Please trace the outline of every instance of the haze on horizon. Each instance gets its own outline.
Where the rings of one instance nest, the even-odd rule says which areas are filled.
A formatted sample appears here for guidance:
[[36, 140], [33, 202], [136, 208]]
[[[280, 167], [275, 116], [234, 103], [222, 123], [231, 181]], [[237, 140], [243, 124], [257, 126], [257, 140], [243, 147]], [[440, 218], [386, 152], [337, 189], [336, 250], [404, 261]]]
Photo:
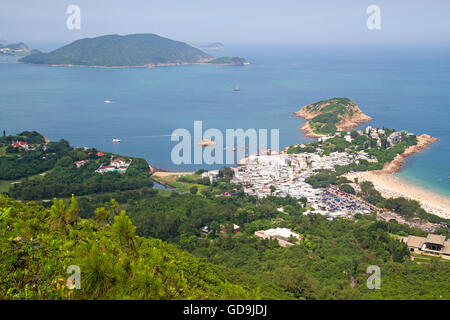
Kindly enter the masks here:
[[[307, 1], [295, 0], [230, 0], [225, 3], [207, 0], [132, 0], [128, 1], [102, 0], [2, 0], [0, 7], [0, 39], [10, 42], [45, 43], [68, 43], [81, 38], [110, 34], [153, 33], [173, 39], [193, 43], [222, 42], [226, 44], [361, 44], [425, 44], [450, 45], [450, 1], [444, 0], [427, 1], [415, 0], [362, 0], [356, 1], [344, 0], [340, 1], [330, 0]], [[69, 5], [78, 5], [81, 9], [81, 30], [70, 30], [65, 26], [68, 15], [65, 11]], [[381, 9], [381, 30], [368, 30], [366, 23], [368, 16], [366, 10], [369, 5], [378, 5]]]

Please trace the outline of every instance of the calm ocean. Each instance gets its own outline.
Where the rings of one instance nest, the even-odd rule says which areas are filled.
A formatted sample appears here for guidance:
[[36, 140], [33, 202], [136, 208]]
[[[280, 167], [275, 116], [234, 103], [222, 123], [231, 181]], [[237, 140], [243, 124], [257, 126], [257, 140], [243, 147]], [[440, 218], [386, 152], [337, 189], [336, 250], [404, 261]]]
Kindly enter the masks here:
[[[304, 137], [298, 128], [304, 121], [290, 115], [305, 104], [333, 97], [348, 97], [357, 103], [363, 111], [375, 119], [366, 125], [404, 129], [418, 134], [427, 133], [441, 139], [429, 149], [411, 158], [405, 169], [397, 174], [408, 181], [450, 196], [450, 48], [327, 46], [262, 46], [228, 46], [223, 50], [209, 52], [215, 56], [236, 55], [245, 57], [253, 64], [243, 67], [215, 66], [200, 65], [143, 69], [108, 69], [53, 67], [24, 65], [5, 59], [0, 60], [0, 130], [4, 129], [10, 134], [26, 130], [37, 130], [52, 140], [67, 139], [74, 146], [90, 146], [106, 151], [142, 157], [155, 167], [169, 170], [184, 171], [205, 167], [196, 165], [176, 165], [171, 162], [171, 149], [177, 143], [169, 141], [173, 129], [185, 128], [193, 132], [193, 120], [203, 120], [203, 129], [212, 128], [224, 129], [251, 128], [280, 128], [280, 147], [312, 140]], [[113, 145], [112, 138], [122, 139], [121, 143]], [[232, 91], [238, 85], [242, 91]], [[105, 104], [104, 99], [114, 103]]]

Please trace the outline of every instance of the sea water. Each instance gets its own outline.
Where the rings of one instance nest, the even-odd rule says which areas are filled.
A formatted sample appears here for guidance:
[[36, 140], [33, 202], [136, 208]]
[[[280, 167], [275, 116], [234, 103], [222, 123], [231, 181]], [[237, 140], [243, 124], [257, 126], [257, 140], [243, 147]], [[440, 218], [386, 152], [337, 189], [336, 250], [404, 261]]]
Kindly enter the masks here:
[[[173, 67], [118, 69], [37, 66], [21, 64], [10, 58], [0, 58], [0, 129], [12, 134], [27, 130], [37, 130], [52, 140], [66, 139], [74, 146], [94, 147], [104, 151], [145, 158], [154, 167], [168, 170], [187, 171], [203, 168], [219, 168], [223, 165], [197, 165], [189, 164], [175, 165], [171, 159], [171, 151], [177, 142], [171, 141], [171, 133], [178, 128], [185, 128], [193, 133], [194, 120], [203, 120], [203, 129], [218, 128], [225, 134], [225, 129], [279, 129], [281, 148], [292, 144], [312, 141], [299, 128], [305, 121], [291, 115], [304, 105], [333, 97], [347, 97], [356, 102], [365, 114], [370, 115], [373, 120], [360, 126], [386, 127], [409, 131], [418, 134], [426, 133], [441, 139], [428, 149], [410, 158], [403, 170], [396, 174], [409, 182], [450, 196], [450, 47], [384, 46], [254, 45], [229, 45], [225, 49], [208, 51], [215, 56], [239, 55], [246, 58], [252, 63], [247, 66], [190, 65]], [[113, 138], [121, 139], [121, 143], [112, 143]]]

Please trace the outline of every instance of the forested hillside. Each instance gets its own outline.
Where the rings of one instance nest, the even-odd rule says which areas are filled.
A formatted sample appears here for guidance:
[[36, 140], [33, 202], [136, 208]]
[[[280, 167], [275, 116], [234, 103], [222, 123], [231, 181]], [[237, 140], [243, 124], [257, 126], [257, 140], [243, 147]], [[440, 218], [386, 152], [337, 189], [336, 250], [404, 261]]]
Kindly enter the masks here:
[[[204, 261], [159, 240], [135, 236], [135, 228], [124, 211], [119, 212], [115, 206], [96, 210], [96, 219], [82, 219], [78, 217], [78, 205], [74, 197], [69, 206], [56, 199], [50, 210], [32, 203], [22, 203], [0, 196], [0, 280], [0, 299], [237, 299], [251, 299], [260, 297], [257, 288], [245, 288], [230, 282], [220, 268]], [[66, 270], [71, 265], [79, 266], [81, 271], [81, 289], [69, 290], [66, 283], [67, 275]]]

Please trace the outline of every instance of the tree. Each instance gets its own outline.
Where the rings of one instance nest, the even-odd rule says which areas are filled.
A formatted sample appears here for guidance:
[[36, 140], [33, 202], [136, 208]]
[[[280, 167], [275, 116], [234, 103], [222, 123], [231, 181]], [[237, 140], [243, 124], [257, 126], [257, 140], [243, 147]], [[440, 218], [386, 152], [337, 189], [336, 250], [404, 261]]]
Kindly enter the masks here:
[[196, 186], [194, 186], [190, 188], [190, 193], [194, 195], [197, 194], [198, 190], [198, 187]]
[[342, 191], [350, 194], [355, 194], [355, 190], [354, 189], [351, 185], [347, 184], [343, 184], [338, 188]]
[[136, 228], [132, 223], [129, 217], [127, 216], [125, 211], [121, 211], [120, 215], [114, 217], [114, 223], [112, 226], [112, 228], [118, 237], [120, 242], [128, 247], [132, 250], [136, 252], [135, 240], [135, 236]]
[[71, 202], [69, 207], [66, 206], [63, 200], [58, 201], [55, 197], [53, 200], [53, 204], [50, 209], [51, 216], [56, 220], [56, 227], [64, 230], [66, 234], [68, 233], [67, 226], [72, 224], [77, 220], [79, 210], [77, 201], [73, 194], [72, 197]]
[[276, 191], [276, 187], [272, 185], [271, 184], [270, 189], [271, 194], [272, 194]]

